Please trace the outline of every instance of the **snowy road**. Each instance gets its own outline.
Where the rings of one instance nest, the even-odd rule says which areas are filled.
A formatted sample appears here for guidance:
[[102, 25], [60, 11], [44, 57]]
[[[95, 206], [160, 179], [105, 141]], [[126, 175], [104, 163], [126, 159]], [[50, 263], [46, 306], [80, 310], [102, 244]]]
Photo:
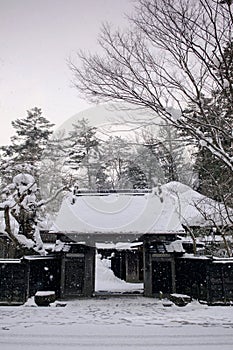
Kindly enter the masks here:
[[[42, 327], [39, 331], [34, 329], [29, 332], [25, 330], [21, 333], [14, 332], [7, 334], [1, 333], [0, 345], [2, 350], [9, 349], [16, 350], [43, 349], [47, 350], [52, 349], [63, 349], [67, 350], [74, 349], [133, 349], [161, 349], [165, 350], [176, 349], [192, 349], [190, 350], [211, 349], [215, 350], [224, 349], [232, 349], [233, 341], [232, 331], [227, 331], [218, 327], [214, 329], [203, 329], [202, 327], [173, 329], [168, 328], [164, 329], [160, 326], [149, 326], [136, 329], [130, 326], [126, 328], [120, 326], [116, 328], [108, 325], [104, 327], [90, 325], [82, 326], [72, 327], [68, 331], [62, 327], [59, 329], [52, 327], [46, 330]], [[47, 334], [48, 330], [52, 333]]]
[[24, 306], [16, 307], [0, 307], [0, 350], [23, 350], [36, 349], [40, 350], [59, 349], [67, 350], [74, 349], [132, 349], [137, 350], [142, 349], [171, 350], [169, 349], [206, 350], [233, 350], [233, 316], [232, 307], [208, 307], [194, 302], [187, 306], [182, 308], [174, 306], [168, 308], [161, 305], [160, 301], [142, 297], [116, 297], [110, 298], [88, 299], [69, 301], [66, 307], [28, 307]]

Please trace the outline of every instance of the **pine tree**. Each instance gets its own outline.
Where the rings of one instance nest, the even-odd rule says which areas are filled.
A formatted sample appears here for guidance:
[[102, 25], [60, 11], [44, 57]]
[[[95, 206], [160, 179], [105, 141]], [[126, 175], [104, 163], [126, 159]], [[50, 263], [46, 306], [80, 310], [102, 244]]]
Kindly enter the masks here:
[[[51, 137], [47, 146], [44, 152], [41, 160], [39, 182], [40, 189], [40, 193], [43, 198], [49, 198], [53, 196], [62, 186], [67, 186], [67, 187], [71, 185], [71, 180], [69, 174], [64, 166], [67, 154], [66, 149], [66, 141], [65, 131], [62, 130], [55, 133]], [[46, 212], [43, 212], [44, 222], [48, 226], [44, 228], [50, 227], [54, 218], [58, 211], [62, 202], [63, 196], [61, 192], [57, 197], [46, 206]]]
[[106, 166], [103, 164], [104, 165], [100, 165], [97, 172], [96, 173], [96, 187], [97, 191], [106, 190], [112, 189], [112, 187], [108, 177], [107, 170]]
[[132, 161], [131, 160], [128, 164], [126, 172], [126, 177], [127, 175], [130, 184], [133, 189], [143, 189], [148, 188], [148, 183], [147, 178], [144, 172], [138, 164], [136, 164]]
[[[90, 189], [95, 188], [95, 181], [97, 165], [98, 155], [98, 148], [99, 142], [96, 135], [97, 129], [89, 125], [89, 121], [84, 118], [80, 120], [73, 124], [73, 129], [69, 133], [69, 144], [67, 148], [68, 158], [66, 164], [71, 170], [75, 171], [79, 171], [79, 178], [79, 182], [83, 182]], [[83, 170], [84, 174], [80, 172], [79, 170]]]
[[3, 185], [8, 183], [15, 174], [20, 171], [26, 171], [38, 178], [39, 169], [39, 165], [43, 152], [47, 145], [49, 138], [52, 133], [51, 129], [54, 124], [50, 123], [47, 119], [43, 117], [41, 109], [36, 107], [26, 112], [27, 114], [26, 118], [17, 119], [11, 123], [15, 131], [15, 135], [11, 139], [11, 144], [7, 146], [2, 146], [0, 150], [1, 152], [1, 161], [0, 170], [3, 181]]
[[128, 142], [120, 136], [113, 136], [115, 137], [110, 136], [102, 145], [101, 150], [101, 156], [100, 161], [105, 170], [105, 175], [107, 176], [106, 181], [107, 186], [113, 189], [118, 188], [125, 189], [128, 185], [128, 176], [127, 174], [128, 164], [132, 156], [132, 152]]
[[[145, 131], [142, 136], [141, 145], [137, 148], [136, 153], [137, 161], [141, 168], [145, 171], [148, 181], [149, 187], [153, 187], [157, 183], [165, 183], [171, 181], [178, 181], [177, 167], [176, 169], [177, 164], [174, 158], [174, 154], [169, 147], [170, 143], [170, 137], [169, 139], [169, 143], [167, 143], [167, 129], [166, 132], [166, 137], [163, 135], [158, 135], [152, 132]], [[166, 130], [163, 128], [163, 132]]]
[[155, 183], [159, 183], [161, 184], [165, 182], [165, 175], [161, 165], [157, 150], [157, 141], [152, 137], [147, 138], [135, 148], [134, 155], [134, 163], [138, 165], [136, 166], [141, 169], [146, 178], [147, 187], [151, 188], [154, 187]]

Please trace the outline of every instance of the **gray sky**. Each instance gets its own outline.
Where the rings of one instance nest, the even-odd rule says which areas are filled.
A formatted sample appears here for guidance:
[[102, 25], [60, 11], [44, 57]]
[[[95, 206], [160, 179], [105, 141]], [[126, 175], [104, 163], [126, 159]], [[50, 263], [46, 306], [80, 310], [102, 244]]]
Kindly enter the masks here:
[[0, 127], [0, 145], [9, 143], [9, 138], [15, 132], [11, 126], [11, 121], [26, 116], [26, 110], [36, 107], [42, 108], [43, 115], [58, 126], [71, 116], [90, 106], [87, 102], [79, 99], [77, 91], [71, 87], [72, 75], [67, 66], [66, 61], [68, 57], [73, 56], [78, 49], [97, 51], [97, 38], [102, 21], [108, 21], [118, 28], [127, 24], [125, 13], [131, 13], [133, 6], [131, 0], [0, 0], [0, 116], [1, 120]]

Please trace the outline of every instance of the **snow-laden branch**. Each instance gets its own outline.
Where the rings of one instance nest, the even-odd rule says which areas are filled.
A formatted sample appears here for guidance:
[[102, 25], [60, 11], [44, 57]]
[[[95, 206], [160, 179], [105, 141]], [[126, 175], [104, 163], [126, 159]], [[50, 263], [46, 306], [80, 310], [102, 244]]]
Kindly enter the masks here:
[[62, 187], [55, 192], [51, 197], [45, 200], [40, 200], [42, 201], [37, 202], [37, 208], [44, 206], [51, 202], [55, 199], [56, 199], [58, 195], [64, 191], [71, 191], [70, 187], [68, 186], [64, 186]]
[[34, 177], [28, 174], [23, 173], [13, 177], [13, 183], [5, 188], [5, 196], [7, 197], [0, 205], [0, 210], [4, 212], [5, 230], [17, 249], [24, 249], [26, 248], [42, 255], [46, 253], [42, 242], [37, 224], [38, 216], [37, 212], [40, 207], [44, 206], [56, 198], [62, 191], [69, 190], [67, 186], [59, 188], [49, 199], [37, 201], [36, 195], [38, 190]]

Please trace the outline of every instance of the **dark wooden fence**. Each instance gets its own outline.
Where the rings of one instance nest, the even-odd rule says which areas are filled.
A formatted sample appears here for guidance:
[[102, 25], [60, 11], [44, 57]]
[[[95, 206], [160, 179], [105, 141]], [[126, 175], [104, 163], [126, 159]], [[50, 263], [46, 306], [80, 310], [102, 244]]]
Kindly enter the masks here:
[[18, 259], [10, 260], [12, 259], [7, 259], [3, 260], [0, 260], [0, 305], [17, 305], [22, 304], [26, 301], [27, 297], [27, 266], [24, 264], [22, 264], [22, 261]]
[[208, 256], [196, 256], [192, 254], [186, 254], [175, 252], [170, 254], [166, 249], [166, 245], [161, 242], [156, 242], [154, 238], [150, 241], [150, 236], [144, 245], [144, 292], [145, 296], [157, 297], [162, 294], [168, 296], [173, 293], [185, 294], [193, 298], [207, 303], [211, 305], [220, 304], [228, 305], [233, 303], [233, 259], [227, 258], [215, 258]]
[[176, 288], [176, 293], [186, 294], [197, 300], [204, 301], [211, 305], [212, 304], [231, 304], [233, 301], [233, 259], [223, 259], [203, 257], [189, 257], [181, 258], [183, 257], [175, 259]]
[[60, 253], [48, 256], [26, 256], [20, 259], [0, 259], [0, 305], [15, 305], [24, 304], [29, 297], [34, 296], [39, 291], [54, 291], [57, 298], [66, 298], [82, 296], [86, 297], [90, 297], [94, 294], [95, 276], [95, 248], [79, 244], [67, 244], [65, 252]]

